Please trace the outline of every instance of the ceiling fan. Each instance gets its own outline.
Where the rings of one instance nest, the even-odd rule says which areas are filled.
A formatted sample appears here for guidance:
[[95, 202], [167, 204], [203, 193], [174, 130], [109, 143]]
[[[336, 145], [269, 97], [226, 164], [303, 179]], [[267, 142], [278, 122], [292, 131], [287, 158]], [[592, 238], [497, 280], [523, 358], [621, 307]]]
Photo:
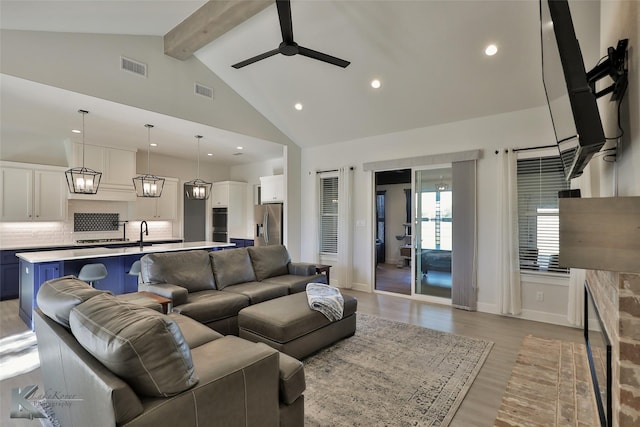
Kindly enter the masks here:
[[314, 59], [322, 61], [345, 68], [350, 64], [350, 62], [333, 56], [300, 46], [293, 40], [293, 33], [290, 0], [276, 0], [276, 2], [283, 41], [278, 48], [272, 50], [232, 65], [232, 67], [238, 69], [253, 63], [280, 53], [286, 56], [292, 56], [298, 54]]

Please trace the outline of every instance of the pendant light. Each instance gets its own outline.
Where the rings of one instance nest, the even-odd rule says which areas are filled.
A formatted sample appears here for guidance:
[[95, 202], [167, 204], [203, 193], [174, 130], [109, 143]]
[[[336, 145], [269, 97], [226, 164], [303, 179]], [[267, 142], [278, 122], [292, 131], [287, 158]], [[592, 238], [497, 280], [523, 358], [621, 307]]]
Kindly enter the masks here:
[[436, 189], [438, 192], [447, 191], [448, 189], [448, 184], [444, 182], [443, 177], [444, 176], [440, 176], [440, 182], [436, 184]]
[[146, 175], [141, 175], [133, 178], [133, 182], [137, 197], [151, 197], [156, 198], [161, 196], [165, 180], [164, 178], [158, 177], [150, 174], [150, 153], [151, 147], [150, 132], [154, 125], [149, 124], [145, 124], [148, 130], [148, 170]]
[[197, 168], [197, 172], [196, 179], [189, 181], [184, 184], [185, 192], [187, 199], [203, 200], [208, 199], [211, 191], [212, 184], [204, 181], [199, 178], [199, 169], [200, 147], [200, 139], [203, 137], [200, 135], [196, 135], [195, 137], [197, 140], [198, 145]]
[[78, 110], [78, 112], [82, 114], [82, 167], [71, 168], [65, 172], [65, 174], [68, 186], [70, 192], [76, 194], [96, 194], [100, 183], [102, 173], [93, 170], [85, 167], [85, 116], [89, 112], [85, 110]]

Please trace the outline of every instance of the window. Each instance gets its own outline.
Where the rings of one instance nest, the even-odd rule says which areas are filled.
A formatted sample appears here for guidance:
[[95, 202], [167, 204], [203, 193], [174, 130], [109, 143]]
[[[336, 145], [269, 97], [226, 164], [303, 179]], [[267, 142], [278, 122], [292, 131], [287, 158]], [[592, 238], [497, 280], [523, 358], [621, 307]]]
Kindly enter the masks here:
[[559, 267], [558, 263], [559, 245], [559, 224], [558, 191], [569, 189], [569, 183], [565, 180], [562, 163], [559, 156], [552, 157], [541, 157], [517, 159], [517, 178], [520, 270], [555, 272], [560, 273], [568, 273], [568, 269]]
[[337, 254], [338, 240], [338, 176], [320, 176], [320, 253]]
[[422, 211], [421, 216], [422, 220], [421, 229], [421, 249], [452, 250], [452, 192], [449, 190], [446, 191], [430, 191], [421, 193], [421, 207]]

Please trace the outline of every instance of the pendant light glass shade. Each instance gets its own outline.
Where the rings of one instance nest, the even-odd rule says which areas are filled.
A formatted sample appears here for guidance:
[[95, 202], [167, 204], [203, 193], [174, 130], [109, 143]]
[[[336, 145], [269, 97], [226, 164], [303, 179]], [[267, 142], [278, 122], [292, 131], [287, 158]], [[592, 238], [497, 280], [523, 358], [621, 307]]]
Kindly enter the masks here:
[[102, 173], [93, 170], [85, 167], [84, 163], [85, 149], [85, 122], [84, 118], [88, 111], [84, 110], [78, 110], [78, 112], [82, 114], [82, 167], [71, 168], [65, 172], [65, 174], [68, 186], [70, 192], [76, 194], [96, 194], [98, 190]]
[[150, 138], [150, 131], [154, 126], [150, 124], [145, 124], [148, 130], [148, 171], [146, 175], [141, 175], [133, 178], [133, 182], [137, 197], [161, 197], [162, 192], [165, 180], [164, 178], [158, 177], [150, 174], [150, 151], [151, 147]]
[[195, 180], [189, 181], [184, 184], [185, 192], [186, 199], [204, 200], [209, 198], [211, 190], [212, 184], [204, 181], [199, 178], [199, 171], [200, 143], [201, 135], [196, 135], [198, 146], [197, 169], [197, 176]]

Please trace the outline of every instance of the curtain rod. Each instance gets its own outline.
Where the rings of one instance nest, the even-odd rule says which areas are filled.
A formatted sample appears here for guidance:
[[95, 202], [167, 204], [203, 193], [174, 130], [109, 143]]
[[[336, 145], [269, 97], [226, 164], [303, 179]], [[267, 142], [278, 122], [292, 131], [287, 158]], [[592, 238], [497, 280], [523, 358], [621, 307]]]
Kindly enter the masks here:
[[[517, 148], [511, 150], [514, 152], [525, 151], [539, 149], [553, 148], [557, 147], [557, 144], [556, 144], [551, 145], [539, 146], [523, 148]], [[499, 150], [495, 150], [495, 154], [499, 154]], [[505, 149], [505, 152], [508, 152], [508, 149]]]
[[[338, 169], [334, 169], [330, 170], [326, 170], [316, 171], [316, 174], [332, 172], [336, 172], [340, 170]], [[353, 170], [356, 169], [352, 166], [348, 168], [351, 170]]]

